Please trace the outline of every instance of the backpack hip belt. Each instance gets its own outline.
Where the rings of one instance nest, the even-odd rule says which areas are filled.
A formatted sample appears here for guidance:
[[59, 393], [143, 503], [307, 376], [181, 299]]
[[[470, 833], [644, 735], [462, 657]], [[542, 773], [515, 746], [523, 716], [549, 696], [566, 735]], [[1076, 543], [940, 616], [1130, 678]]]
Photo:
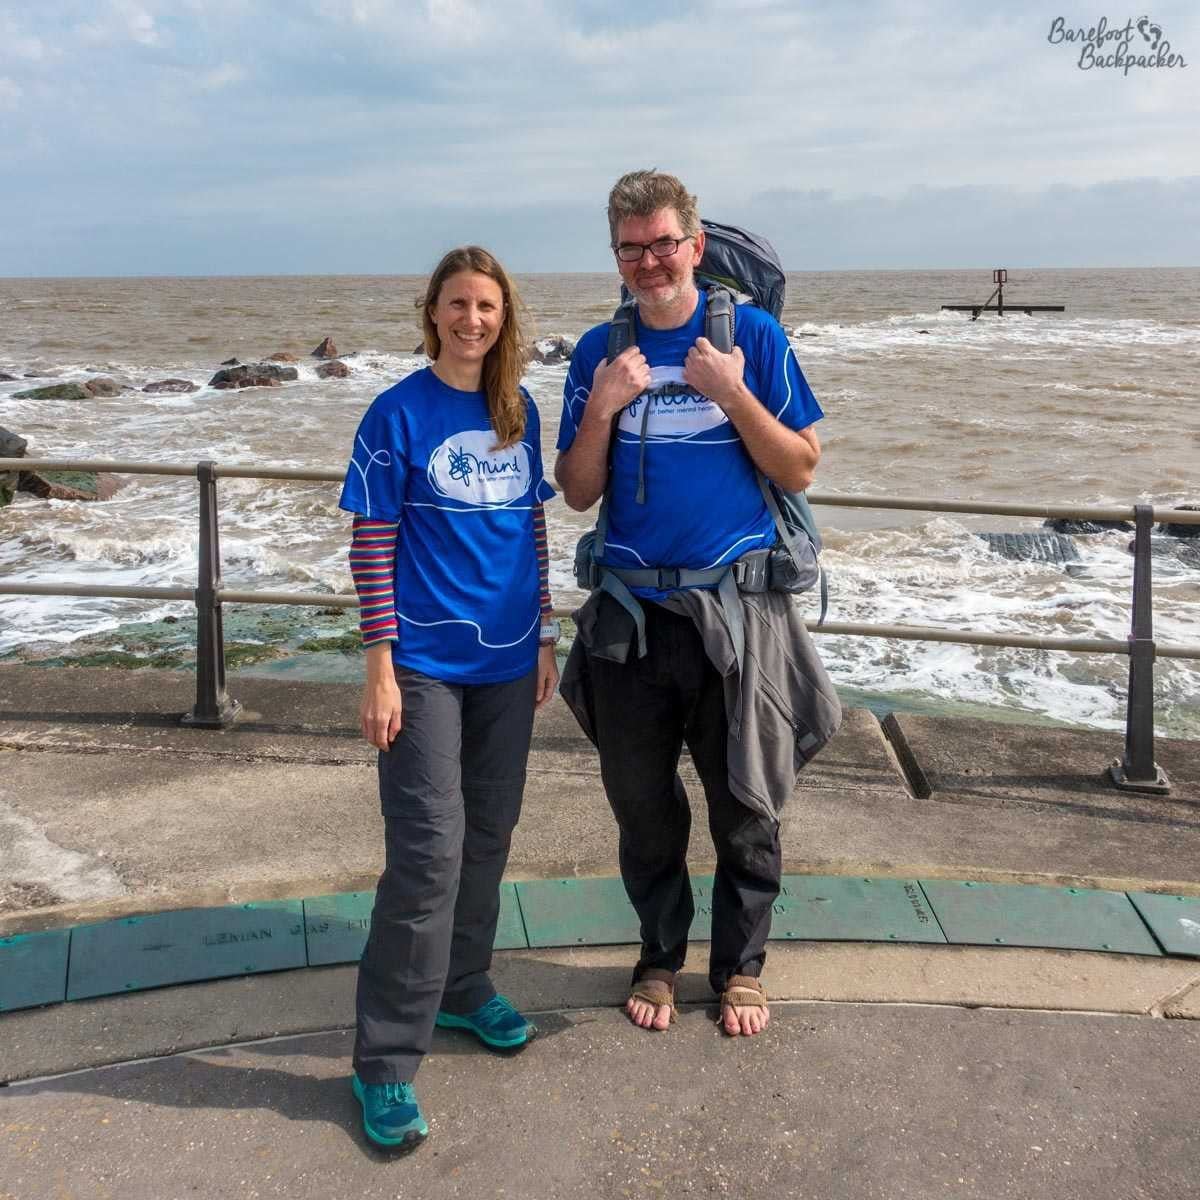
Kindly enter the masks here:
[[[612, 573], [629, 588], [640, 587], [661, 590], [676, 590], [681, 588], [718, 586], [727, 574], [732, 574], [734, 582], [740, 592], [761, 593], [771, 588], [771, 560], [774, 546], [751, 551], [728, 565], [706, 569], [670, 568], [619, 568], [596, 563], [599, 572]], [[787, 590], [778, 586], [774, 590]]]

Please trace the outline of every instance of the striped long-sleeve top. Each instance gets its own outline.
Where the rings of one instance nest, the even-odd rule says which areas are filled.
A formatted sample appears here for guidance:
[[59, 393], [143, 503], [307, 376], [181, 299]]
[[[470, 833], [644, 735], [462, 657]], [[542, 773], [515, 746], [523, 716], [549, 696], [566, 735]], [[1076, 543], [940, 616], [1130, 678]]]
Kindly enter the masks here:
[[[353, 522], [349, 561], [352, 576], [360, 603], [360, 627], [363, 646], [398, 640], [394, 578], [398, 522], [377, 521], [356, 514]], [[533, 510], [534, 536], [538, 567], [540, 606], [544, 618], [548, 618], [552, 610], [548, 579], [548, 545], [543, 504], [538, 501]]]

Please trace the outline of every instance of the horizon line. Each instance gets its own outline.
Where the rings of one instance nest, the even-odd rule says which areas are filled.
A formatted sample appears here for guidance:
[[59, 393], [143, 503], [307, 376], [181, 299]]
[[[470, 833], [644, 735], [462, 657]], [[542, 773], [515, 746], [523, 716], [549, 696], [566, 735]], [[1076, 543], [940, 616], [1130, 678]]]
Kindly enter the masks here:
[[[144, 273], [112, 274], [108, 273], [11, 275], [0, 272], [0, 282], [20, 282], [86, 280], [121, 280], [125, 281], [179, 279], [209, 280], [315, 278], [359, 278], [363, 279], [426, 278], [430, 272], [426, 271], [367, 272], [341, 271], [286, 272]], [[786, 274], [926, 273], [947, 272], [990, 271], [996, 269], [995, 265], [939, 266], [915, 267], [829, 267], [783, 268]], [[1049, 271], [1122, 271], [1155, 270], [1184, 271], [1200, 269], [1200, 263], [1192, 264], [1162, 264], [1028, 265], [1004, 266], [1005, 270]], [[527, 270], [507, 268], [513, 276], [555, 276], [572, 275], [617, 277], [616, 270]]]

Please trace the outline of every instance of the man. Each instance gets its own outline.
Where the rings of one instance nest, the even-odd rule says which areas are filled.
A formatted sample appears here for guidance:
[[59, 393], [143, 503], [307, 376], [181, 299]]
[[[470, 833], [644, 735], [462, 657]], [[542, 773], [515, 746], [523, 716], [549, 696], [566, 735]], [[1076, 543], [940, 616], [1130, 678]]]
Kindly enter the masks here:
[[[791, 598], [775, 591], [738, 595], [723, 569], [748, 552], [774, 545], [778, 536], [754, 467], [787, 491], [807, 488], [821, 453], [813, 424], [822, 416], [781, 328], [769, 314], [750, 305], [736, 305], [733, 353], [722, 353], [704, 336], [706, 296], [695, 280], [705, 241], [694, 198], [673, 175], [638, 170], [622, 177], [610, 192], [608, 211], [612, 246], [622, 280], [636, 301], [635, 343], [607, 363], [608, 324], [591, 329], [579, 342], [567, 376], [555, 474], [569, 506], [583, 512], [608, 492], [602, 516], [604, 581], [577, 615], [578, 635], [563, 678], [562, 694], [599, 750], [604, 787], [619, 827], [619, 859], [624, 885], [641, 922], [642, 949], [626, 1008], [632, 1021], [643, 1028], [665, 1030], [674, 1016], [675, 977], [683, 965], [694, 907], [686, 865], [691, 813], [676, 767], [685, 741], [704, 787], [717, 864], [713, 892], [709, 981], [721, 997], [720, 1023], [729, 1035], [759, 1034], [770, 1018], [760, 978], [781, 871], [778, 811], [793, 788], [796, 768], [829, 739], [840, 720], [840, 709]], [[689, 586], [678, 573], [701, 572], [708, 586]]]

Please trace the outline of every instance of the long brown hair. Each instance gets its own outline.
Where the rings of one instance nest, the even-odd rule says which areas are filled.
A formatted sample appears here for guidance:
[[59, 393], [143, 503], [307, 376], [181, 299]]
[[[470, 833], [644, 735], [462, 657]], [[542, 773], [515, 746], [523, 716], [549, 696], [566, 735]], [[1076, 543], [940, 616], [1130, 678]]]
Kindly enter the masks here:
[[460, 272], [476, 272], [492, 278], [501, 288], [504, 309], [499, 338], [484, 358], [482, 378], [491, 423], [498, 439], [497, 450], [510, 446], [523, 438], [526, 422], [526, 403], [519, 386], [528, 353], [524, 307], [514, 285], [497, 259], [486, 249], [472, 244], [454, 249], [445, 254], [430, 277], [425, 293], [416, 303], [421, 310], [425, 353], [432, 360], [436, 360], [441, 351], [441, 343], [431, 313], [446, 279]]

